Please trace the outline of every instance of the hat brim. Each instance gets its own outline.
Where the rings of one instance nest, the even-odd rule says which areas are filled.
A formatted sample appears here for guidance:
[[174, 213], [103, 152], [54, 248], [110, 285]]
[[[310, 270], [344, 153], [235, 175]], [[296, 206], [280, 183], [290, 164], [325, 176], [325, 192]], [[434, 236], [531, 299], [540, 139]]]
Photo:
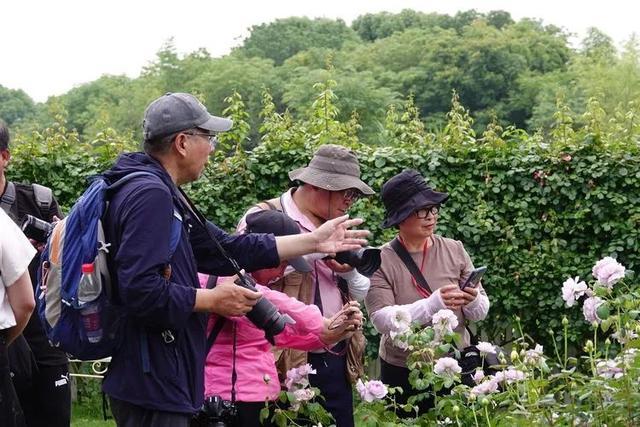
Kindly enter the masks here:
[[336, 174], [321, 170], [309, 167], [302, 167], [289, 172], [289, 176], [292, 181], [300, 181], [330, 191], [340, 191], [352, 188], [359, 190], [364, 195], [369, 196], [375, 194], [375, 191], [357, 177], [343, 174]]
[[386, 217], [382, 224], [382, 228], [389, 228], [398, 225], [408, 217], [413, 212], [425, 206], [432, 205], [438, 205], [444, 203], [449, 197], [448, 193], [439, 192], [432, 190], [428, 190], [416, 194], [404, 203], [400, 208], [396, 209], [392, 212], [388, 212]]
[[303, 273], [307, 273], [312, 271], [311, 265], [302, 257], [297, 257], [287, 261], [290, 266], [294, 268], [297, 272]]
[[229, 119], [216, 116], [210, 115], [208, 119], [203, 123], [198, 125], [197, 127], [212, 132], [222, 132], [227, 131], [231, 129], [233, 125], [233, 121]]

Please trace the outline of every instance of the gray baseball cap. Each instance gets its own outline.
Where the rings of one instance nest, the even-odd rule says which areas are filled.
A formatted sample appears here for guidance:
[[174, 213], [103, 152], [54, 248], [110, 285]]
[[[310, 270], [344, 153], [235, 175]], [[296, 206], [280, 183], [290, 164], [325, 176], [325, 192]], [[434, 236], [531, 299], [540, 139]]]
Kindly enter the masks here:
[[146, 108], [143, 123], [143, 135], [146, 142], [161, 137], [167, 136], [180, 131], [195, 128], [200, 128], [212, 132], [220, 132], [229, 130], [232, 126], [232, 120], [211, 115], [203, 104], [193, 95], [185, 93], [168, 93], [155, 100]]

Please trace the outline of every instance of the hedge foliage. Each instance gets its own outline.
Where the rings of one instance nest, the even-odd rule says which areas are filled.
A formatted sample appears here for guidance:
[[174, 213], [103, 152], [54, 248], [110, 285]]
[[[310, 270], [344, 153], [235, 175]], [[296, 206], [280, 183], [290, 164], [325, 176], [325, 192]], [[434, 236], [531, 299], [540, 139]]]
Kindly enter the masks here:
[[[560, 331], [561, 314], [567, 314], [574, 324], [584, 324], [586, 328], [572, 331], [572, 342], [588, 331], [578, 310], [565, 310], [560, 295], [561, 283], [579, 267], [580, 277], [588, 277], [594, 260], [610, 254], [632, 270], [640, 268], [640, 118], [631, 112], [604, 118], [595, 100], [589, 103], [584, 119], [587, 125], [575, 130], [566, 106], [559, 104], [551, 133], [530, 135], [521, 130], [490, 125], [483, 135], [475, 135], [469, 115], [454, 96], [446, 127], [437, 134], [426, 134], [410, 97], [402, 110], [390, 109], [380, 131], [387, 145], [374, 147], [357, 141], [358, 120], [356, 116], [346, 123], [338, 122], [332, 80], [316, 86], [319, 94], [305, 119], [294, 121], [287, 112], [278, 113], [268, 93], [263, 94], [261, 144], [250, 153], [237, 149], [250, 132], [242, 99], [236, 94], [228, 99], [229, 107], [225, 112], [235, 118], [234, 131], [224, 135], [221, 146], [201, 179], [187, 189], [207, 216], [230, 231], [243, 211], [257, 202], [277, 195], [289, 187], [288, 171], [307, 163], [318, 144], [336, 143], [351, 147], [359, 154], [363, 180], [377, 190], [387, 179], [406, 168], [417, 168], [436, 189], [451, 193], [438, 221], [438, 233], [463, 241], [475, 264], [489, 266], [484, 284], [492, 304], [489, 318], [481, 324], [482, 332], [498, 342], [511, 327], [514, 316], [519, 316], [526, 332], [538, 341], [549, 344], [548, 329]], [[107, 128], [92, 141], [80, 141], [77, 134], [60, 124], [43, 132], [15, 137], [8, 177], [17, 181], [35, 181], [53, 187], [62, 206], [68, 209], [86, 186], [84, 178], [108, 168], [118, 152], [136, 147], [129, 135], [119, 135]], [[394, 231], [379, 228], [385, 213], [378, 196], [356, 202], [352, 214], [362, 216], [372, 233], [371, 244], [380, 245], [392, 237]], [[375, 338], [369, 351], [375, 352]]]

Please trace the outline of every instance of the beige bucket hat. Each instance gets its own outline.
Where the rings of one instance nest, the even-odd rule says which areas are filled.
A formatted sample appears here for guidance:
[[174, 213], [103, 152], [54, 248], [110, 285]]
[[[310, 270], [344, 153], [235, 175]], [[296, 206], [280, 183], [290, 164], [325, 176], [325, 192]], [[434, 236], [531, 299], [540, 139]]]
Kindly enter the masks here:
[[300, 181], [330, 191], [339, 191], [353, 188], [358, 190], [364, 195], [369, 196], [375, 194], [372, 188], [360, 180], [360, 169], [358, 160], [356, 154], [350, 149], [341, 146], [330, 144], [323, 145], [315, 152], [313, 157], [306, 167], [299, 168], [289, 172], [289, 176], [292, 181]]

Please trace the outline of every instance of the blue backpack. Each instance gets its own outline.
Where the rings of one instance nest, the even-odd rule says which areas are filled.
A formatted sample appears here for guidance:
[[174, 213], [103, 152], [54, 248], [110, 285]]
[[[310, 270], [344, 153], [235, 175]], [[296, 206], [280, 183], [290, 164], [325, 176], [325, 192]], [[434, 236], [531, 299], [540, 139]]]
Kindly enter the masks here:
[[[138, 171], [127, 175], [110, 185], [102, 176], [95, 177], [89, 187], [73, 206], [68, 216], [56, 224], [41, 255], [41, 267], [38, 274], [38, 286], [36, 294], [38, 303], [38, 315], [48, 338], [52, 344], [80, 360], [90, 360], [104, 358], [112, 355], [119, 342], [119, 332], [123, 319], [123, 310], [114, 303], [115, 286], [109, 270], [108, 257], [110, 243], [106, 241], [101, 220], [107, 211], [109, 197], [124, 184], [140, 176], [156, 176], [149, 172]], [[82, 264], [93, 264], [92, 280], [100, 287], [99, 297], [90, 302], [81, 302], [78, 298], [79, 283], [82, 279]], [[102, 334], [97, 343], [94, 335], [89, 339], [80, 313], [89, 306], [98, 313]], [[174, 211], [171, 233], [170, 256], [174, 253], [179, 242], [182, 229], [182, 218], [177, 211]]]

